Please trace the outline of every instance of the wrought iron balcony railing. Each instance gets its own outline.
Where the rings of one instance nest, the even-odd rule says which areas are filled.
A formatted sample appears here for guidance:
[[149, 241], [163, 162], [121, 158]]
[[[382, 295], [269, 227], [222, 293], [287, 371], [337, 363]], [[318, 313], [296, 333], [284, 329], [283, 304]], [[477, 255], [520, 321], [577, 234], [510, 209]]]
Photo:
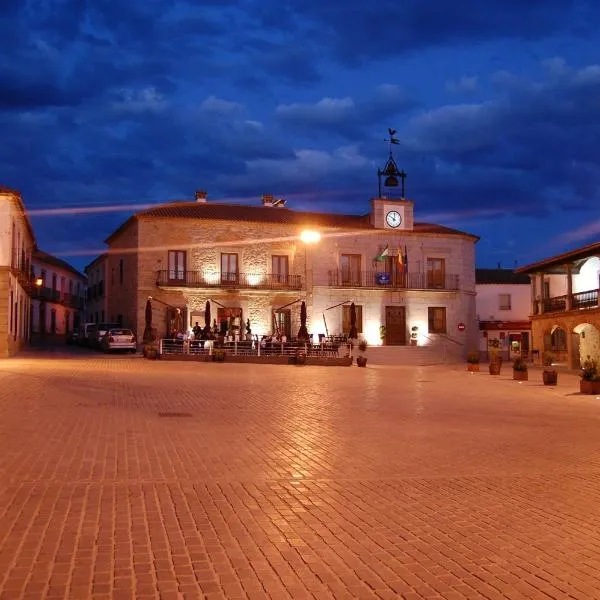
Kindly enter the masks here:
[[61, 293], [60, 290], [56, 290], [48, 287], [41, 287], [33, 285], [31, 289], [31, 295], [32, 299], [43, 300], [49, 302], [62, 304], [70, 308], [77, 309], [82, 309], [84, 306], [84, 299], [74, 294], [66, 293]]
[[267, 273], [228, 273], [197, 271], [162, 270], [157, 272], [156, 285], [162, 287], [227, 288], [272, 289], [302, 289], [302, 277], [298, 275]]
[[327, 285], [333, 287], [366, 288], [412, 289], [427, 290], [459, 290], [459, 275], [444, 275], [421, 273], [393, 273], [370, 271], [359, 271], [333, 270], [328, 273]]
[[[578, 310], [594, 308], [600, 308], [599, 301], [599, 289], [575, 293], [571, 295], [570, 310]], [[543, 313], [560, 312], [565, 312], [569, 309], [568, 294], [554, 297], [545, 298], [540, 301], [543, 308]], [[534, 314], [540, 314], [537, 301], [534, 305]]]

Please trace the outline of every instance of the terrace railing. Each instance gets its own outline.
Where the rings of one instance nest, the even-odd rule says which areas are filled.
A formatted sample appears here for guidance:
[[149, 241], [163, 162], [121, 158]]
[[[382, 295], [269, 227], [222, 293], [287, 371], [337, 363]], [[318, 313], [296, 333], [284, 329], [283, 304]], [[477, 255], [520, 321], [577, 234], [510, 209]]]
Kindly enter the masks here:
[[237, 288], [260, 289], [302, 289], [302, 279], [300, 275], [268, 273], [231, 273], [221, 272], [161, 270], [157, 272], [156, 285], [160, 287], [182, 287], [205, 288]]
[[331, 270], [328, 273], [327, 285], [331, 287], [366, 288], [414, 289], [423, 290], [459, 290], [459, 275], [449, 274], [407, 273], [394, 273], [371, 271]]

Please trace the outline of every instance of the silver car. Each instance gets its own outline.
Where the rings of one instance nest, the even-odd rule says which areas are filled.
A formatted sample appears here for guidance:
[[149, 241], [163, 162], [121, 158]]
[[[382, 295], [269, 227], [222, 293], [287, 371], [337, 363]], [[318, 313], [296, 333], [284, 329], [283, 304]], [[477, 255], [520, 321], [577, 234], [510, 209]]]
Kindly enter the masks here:
[[121, 350], [128, 351], [135, 353], [137, 349], [136, 337], [130, 329], [118, 328], [113, 328], [108, 330], [102, 339], [102, 346], [104, 351], [107, 352], [115, 350]]

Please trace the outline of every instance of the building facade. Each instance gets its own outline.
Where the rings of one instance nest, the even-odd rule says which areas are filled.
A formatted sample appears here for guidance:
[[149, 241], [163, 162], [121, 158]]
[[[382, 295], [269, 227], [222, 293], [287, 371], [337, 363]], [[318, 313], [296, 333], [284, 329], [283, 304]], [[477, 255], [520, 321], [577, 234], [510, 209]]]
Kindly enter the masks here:
[[206, 193], [197, 193], [196, 201], [170, 203], [146, 210], [131, 217], [106, 240], [109, 247], [106, 265], [107, 320], [131, 327], [142, 340], [146, 301], [151, 296], [154, 311], [153, 325], [161, 336], [169, 335], [177, 324], [188, 330], [198, 321], [203, 327], [206, 302], [211, 306], [211, 319], [219, 328], [233, 326], [244, 330], [249, 319], [252, 333], [260, 336], [278, 332], [294, 338], [299, 328], [301, 301], [307, 304], [308, 330], [313, 336], [349, 334], [349, 308], [352, 301], [356, 304], [359, 335], [372, 345], [438, 345], [449, 339], [459, 355], [477, 347], [477, 324], [475, 316], [475, 280], [474, 257], [475, 236], [438, 225], [414, 222], [412, 201], [377, 198], [371, 201], [371, 211], [365, 215], [346, 215], [292, 211], [270, 196], [263, 196], [261, 207], [208, 202]]
[[0, 354], [0, 358], [15, 355], [29, 340], [30, 333], [29, 329], [30, 297], [32, 280], [31, 273], [31, 261], [33, 249], [35, 245], [35, 237], [20, 194], [16, 191], [0, 187]]
[[529, 357], [531, 348], [531, 324], [529, 320], [531, 296], [529, 275], [516, 273], [511, 269], [476, 269], [476, 308], [480, 334], [479, 343], [480, 356], [484, 359], [489, 358], [490, 349], [497, 350], [504, 359], [512, 359], [518, 356]]
[[600, 241], [590, 245], [519, 268], [517, 272], [529, 275], [531, 282], [530, 307], [532, 326], [532, 345], [541, 353], [545, 351], [555, 354], [557, 361], [577, 370], [589, 355], [600, 363]]
[[86, 277], [66, 262], [36, 248], [33, 254], [33, 273], [34, 283], [32, 291], [31, 308], [31, 335], [33, 340], [41, 339], [63, 341], [70, 332], [78, 329], [85, 314]]
[[103, 253], [84, 268], [88, 284], [87, 293], [86, 322], [91, 323], [101, 323], [106, 322], [108, 318], [106, 284], [107, 268], [107, 254]]

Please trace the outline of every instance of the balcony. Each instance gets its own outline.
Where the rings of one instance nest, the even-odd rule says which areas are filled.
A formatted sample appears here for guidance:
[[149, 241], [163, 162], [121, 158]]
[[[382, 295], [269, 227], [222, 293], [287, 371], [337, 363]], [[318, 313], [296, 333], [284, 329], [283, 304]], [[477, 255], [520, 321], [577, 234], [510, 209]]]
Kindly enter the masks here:
[[[542, 299], [541, 301], [535, 303], [534, 308], [534, 314], [562, 312], [566, 312], [570, 310], [582, 310], [600, 308], [599, 301], [599, 290], [596, 289], [572, 294], [570, 304], [568, 301], [568, 295], [564, 295]], [[539, 310], [541, 304], [543, 311]]]
[[278, 274], [267, 273], [263, 274], [253, 273], [227, 273], [196, 271], [164, 271], [157, 271], [156, 286], [161, 287], [213, 288], [242, 289], [255, 289], [278, 290], [287, 289], [298, 290], [302, 288], [302, 279], [300, 275]]
[[83, 298], [73, 294], [66, 293], [62, 293], [58, 290], [47, 287], [41, 287], [33, 286], [32, 288], [31, 295], [32, 299], [42, 300], [45, 301], [64, 305], [64, 306], [78, 310], [83, 308], [84, 305]]
[[390, 273], [371, 271], [355, 271], [333, 270], [328, 272], [327, 286], [332, 287], [355, 288], [390, 289], [430, 290], [449, 291], [459, 290], [459, 275], [435, 275], [420, 273]]

